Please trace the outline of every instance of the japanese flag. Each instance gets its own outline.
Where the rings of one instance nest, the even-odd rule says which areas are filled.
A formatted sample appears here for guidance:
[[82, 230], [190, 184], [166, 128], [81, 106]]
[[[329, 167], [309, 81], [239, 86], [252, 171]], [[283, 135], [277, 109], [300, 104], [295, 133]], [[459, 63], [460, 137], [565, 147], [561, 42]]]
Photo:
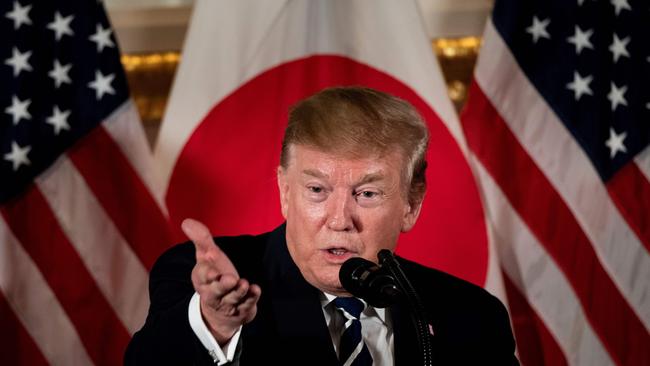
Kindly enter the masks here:
[[339, 85], [362, 85], [393, 94], [411, 102], [427, 121], [431, 134], [427, 173], [428, 189], [420, 218], [414, 229], [400, 238], [397, 251], [404, 257], [451, 273], [484, 286], [491, 272], [498, 273], [498, 267], [489, 263], [489, 241], [481, 200], [467, 160], [467, 150], [456, 114], [446, 92], [446, 87], [423, 26], [418, 6], [414, 1], [359, 1], [337, 0], [296, 1], [282, 0], [197, 1], [179, 68], [155, 152], [166, 186], [166, 202], [179, 240], [184, 240], [178, 229], [184, 217], [193, 217], [206, 223], [215, 235], [255, 234], [270, 230], [282, 223], [275, 173], [279, 160], [281, 142], [290, 106], [324, 88]]

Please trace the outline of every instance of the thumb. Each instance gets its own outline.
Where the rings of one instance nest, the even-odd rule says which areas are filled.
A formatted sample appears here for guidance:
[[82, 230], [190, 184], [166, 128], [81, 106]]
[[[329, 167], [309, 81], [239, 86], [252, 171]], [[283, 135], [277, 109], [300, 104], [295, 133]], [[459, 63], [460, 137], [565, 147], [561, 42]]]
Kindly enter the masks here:
[[204, 262], [208, 262], [216, 268], [220, 274], [224, 274], [229, 273], [233, 274], [238, 278], [237, 272], [233, 264], [225, 254], [215, 243], [210, 232], [206, 226], [200, 222], [196, 220], [188, 218], [182, 222], [181, 227], [183, 231], [194, 244], [196, 249], [196, 255], [197, 263]]
[[212, 237], [208, 229], [205, 225], [198, 221], [190, 218], [186, 218], [181, 224], [181, 228], [187, 237], [193, 242], [195, 246], [197, 251], [197, 256], [200, 251], [203, 255], [204, 254], [210, 251], [215, 245]]

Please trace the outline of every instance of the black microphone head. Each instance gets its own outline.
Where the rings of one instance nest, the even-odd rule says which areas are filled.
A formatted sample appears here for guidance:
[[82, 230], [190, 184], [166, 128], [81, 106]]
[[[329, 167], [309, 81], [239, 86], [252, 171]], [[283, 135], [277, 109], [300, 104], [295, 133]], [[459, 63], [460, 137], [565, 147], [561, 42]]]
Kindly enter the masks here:
[[363, 258], [357, 257], [346, 260], [343, 264], [339, 272], [339, 278], [343, 287], [351, 294], [366, 301], [370, 305], [376, 307], [383, 308], [388, 306], [395, 302], [400, 293], [395, 283], [395, 281], [389, 273], [382, 271], [380, 267], [374, 263]]
[[370, 271], [378, 269], [378, 266], [372, 262], [360, 257], [354, 257], [345, 261], [342, 265], [339, 272], [339, 278], [343, 287], [354, 296], [364, 298], [360, 295], [364, 294], [364, 289], [362, 285]]

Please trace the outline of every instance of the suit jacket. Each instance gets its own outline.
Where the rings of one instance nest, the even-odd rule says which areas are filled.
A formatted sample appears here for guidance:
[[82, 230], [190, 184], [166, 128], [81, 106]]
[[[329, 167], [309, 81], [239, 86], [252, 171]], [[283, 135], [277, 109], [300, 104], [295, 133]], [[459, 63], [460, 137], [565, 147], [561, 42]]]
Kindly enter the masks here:
[[[308, 284], [291, 258], [286, 245], [284, 224], [272, 232], [256, 236], [223, 237], [214, 239], [235, 265], [241, 277], [261, 286], [262, 292], [255, 319], [243, 327], [238, 352], [240, 365], [280, 364], [285, 365], [337, 365], [337, 359], [322, 311], [319, 290]], [[400, 258], [402, 268], [418, 292], [429, 313], [434, 331], [434, 360], [436, 365], [468, 365], [472, 364], [509, 365], [518, 364], [514, 354], [514, 343], [506, 310], [500, 301], [481, 288], [442, 272], [424, 267]], [[152, 269], [149, 286], [151, 305], [145, 325], [134, 335], [125, 355], [125, 363], [129, 365], [214, 365], [211, 358], [191, 329], [188, 319], [188, 305], [194, 291], [191, 281], [191, 272], [195, 264], [194, 245], [189, 242], [173, 247], [161, 256]], [[395, 365], [422, 365], [415, 331], [407, 308], [401, 305], [395, 305], [388, 308], [393, 321]]]

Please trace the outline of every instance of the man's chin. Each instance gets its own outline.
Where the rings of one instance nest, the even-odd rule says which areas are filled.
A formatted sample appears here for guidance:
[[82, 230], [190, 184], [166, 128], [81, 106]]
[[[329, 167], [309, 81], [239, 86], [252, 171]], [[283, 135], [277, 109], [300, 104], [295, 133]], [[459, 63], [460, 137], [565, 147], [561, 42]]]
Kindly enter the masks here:
[[341, 286], [337, 286], [339, 287], [331, 287], [324, 289], [320, 290], [331, 295], [338, 296], [346, 297], [351, 296], [351, 294]]
[[335, 278], [333, 274], [325, 278], [321, 278], [317, 279], [316, 283], [312, 283], [313, 286], [326, 293], [331, 294], [337, 296], [346, 296], [344, 295], [350, 296], [347, 292], [343, 287], [340, 282], [338, 278], [338, 269], [337, 269]]

